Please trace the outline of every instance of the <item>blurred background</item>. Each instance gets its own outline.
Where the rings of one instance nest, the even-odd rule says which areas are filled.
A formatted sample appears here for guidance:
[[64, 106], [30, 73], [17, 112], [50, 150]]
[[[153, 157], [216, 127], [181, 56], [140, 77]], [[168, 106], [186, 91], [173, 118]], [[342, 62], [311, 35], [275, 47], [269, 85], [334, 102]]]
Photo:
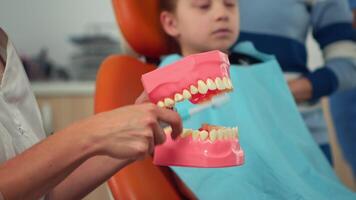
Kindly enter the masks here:
[[[68, 0], [55, 1], [37, 0], [26, 1], [14, 0], [1, 0], [1, 4], [6, 5], [0, 7], [0, 24], [5, 31], [9, 34], [18, 51], [24, 64], [29, 77], [31, 81], [56, 81], [61, 80], [84, 81], [91, 81], [95, 80], [95, 75], [99, 65], [104, 58], [111, 54], [121, 54], [121, 45], [119, 39], [118, 27], [115, 20], [110, 0], [78, 0], [74, 1]], [[322, 60], [317, 46], [310, 39], [309, 46], [314, 50], [308, 52], [313, 55], [309, 57], [310, 66], [319, 66]]]
[[[45, 129], [48, 135], [67, 126], [72, 122], [93, 114], [93, 97], [95, 90], [95, 81], [96, 73], [103, 59], [112, 54], [121, 54], [127, 51], [124, 47], [114, 15], [111, 0], [63, 0], [59, 1], [37, 0], [26, 1], [22, 0], [0, 0], [0, 26], [8, 33], [22, 60], [38, 102], [43, 118]], [[308, 66], [312, 69], [323, 65], [323, 58], [318, 45], [309, 34], [307, 42], [308, 54]], [[335, 168], [343, 182], [351, 188], [356, 188], [356, 182], [350, 178], [352, 173], [349, 165], [336, 165]], [[85, 199], [111, 199], [104, 184]], [[345, 163], [338, 149], [335, 153], [339, 159], [337, 163]], [[330, 139], [337, 145], [334, 133]]]
[[48, 80], [94, 80], [97, 69], [102, 60], [110, 54], [120, 53], [120, 45], [118, 39], [118, 31], [112, 10], [111, 1], [107, 0], [78, 0], [74, 1], [68, 0], [55, 1], [37, 0], [26, 1], [14, 0], [1, 0], [1, 4], [6, 5], [0, 7], [0, 23], [3, 28], [9, 34], [19, 53], [23, 61], [29, 77], [31, 81]]
[[[25, 1], [21, 0], [0, 0], [0, 26], [8, 33], [22, 60], [38, 102], [43, 118], [45, 130], [48, 135], [67, 126], [73, 122], [93, 114], [93, 98], [95, 87], [95, 78], [97, 70], [104, 58], [111, 54], [120, 54], [119, 31], [114, 16], [111, 0], [62, 0], [58, 1], [38, 0]], [[104, 184], [84, 199], [110, 199], [106, 185]]]

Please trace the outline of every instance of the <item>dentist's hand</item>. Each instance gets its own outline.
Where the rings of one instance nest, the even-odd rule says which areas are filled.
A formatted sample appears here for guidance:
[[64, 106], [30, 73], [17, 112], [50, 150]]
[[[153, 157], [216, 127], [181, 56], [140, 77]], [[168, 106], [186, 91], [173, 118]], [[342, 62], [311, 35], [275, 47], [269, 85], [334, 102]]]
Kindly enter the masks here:
[[149, 102], [148, 94], [144, 91], [143, 91], [137, 99], [136, 98], [135, 104], [139, 104], [147, 102]]
[[78, 128], [85, 129], [87, 134], [94, 134], [94, 143], [96, 146], [98, 154], [108, 155], [120, 159], [134, 160], [139, 159], [152, 152], [155, 145], [162, 144], [165, 140], [165, 134], [158, 122], [162, 121], [168, 124], [172, 127], [172, 135], [177, 135], [181, 133], [182, 129], [182, 122], [179, 116], [176, 112], [167, 109], [163, 109], [151, 103], [147, 103], [143, 104], [127, 106], [108, 112], [98, 114], [79, 124]]

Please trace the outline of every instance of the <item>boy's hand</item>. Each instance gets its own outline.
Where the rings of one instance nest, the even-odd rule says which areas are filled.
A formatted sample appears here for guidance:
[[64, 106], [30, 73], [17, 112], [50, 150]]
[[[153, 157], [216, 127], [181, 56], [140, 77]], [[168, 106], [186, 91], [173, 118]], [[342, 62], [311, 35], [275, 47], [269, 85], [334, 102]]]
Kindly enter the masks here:
[[309, 80], [308, 79], [303, 77], [304, 78], [299, 78], [288, 82], [289, 87], [294, 97], [296, 102], [299, 103], [306, 101], [308, 101], [312, 96], [312, 86]]

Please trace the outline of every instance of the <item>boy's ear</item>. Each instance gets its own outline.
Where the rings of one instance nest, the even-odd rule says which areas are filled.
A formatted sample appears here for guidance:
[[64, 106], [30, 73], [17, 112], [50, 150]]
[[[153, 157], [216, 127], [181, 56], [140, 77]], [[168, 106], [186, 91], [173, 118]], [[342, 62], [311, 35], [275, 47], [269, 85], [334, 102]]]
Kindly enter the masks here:
[[177, 28], [177, 21], [175, 17], [172, 13], [165, 11], [163, 11], [160, 16], [160, 20], [163, 28], [166, 33], [170, 36], [176, 38], [179, 36], [179, 32]]

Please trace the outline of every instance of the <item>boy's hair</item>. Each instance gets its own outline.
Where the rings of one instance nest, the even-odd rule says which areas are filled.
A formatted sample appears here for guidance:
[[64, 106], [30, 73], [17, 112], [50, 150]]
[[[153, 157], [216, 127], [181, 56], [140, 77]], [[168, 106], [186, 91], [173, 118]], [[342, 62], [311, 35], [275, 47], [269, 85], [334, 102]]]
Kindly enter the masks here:
[[164, 11], [173, 12], [175, 11], [176, 5], [178, 0], [159, 0], [160, 11]]

